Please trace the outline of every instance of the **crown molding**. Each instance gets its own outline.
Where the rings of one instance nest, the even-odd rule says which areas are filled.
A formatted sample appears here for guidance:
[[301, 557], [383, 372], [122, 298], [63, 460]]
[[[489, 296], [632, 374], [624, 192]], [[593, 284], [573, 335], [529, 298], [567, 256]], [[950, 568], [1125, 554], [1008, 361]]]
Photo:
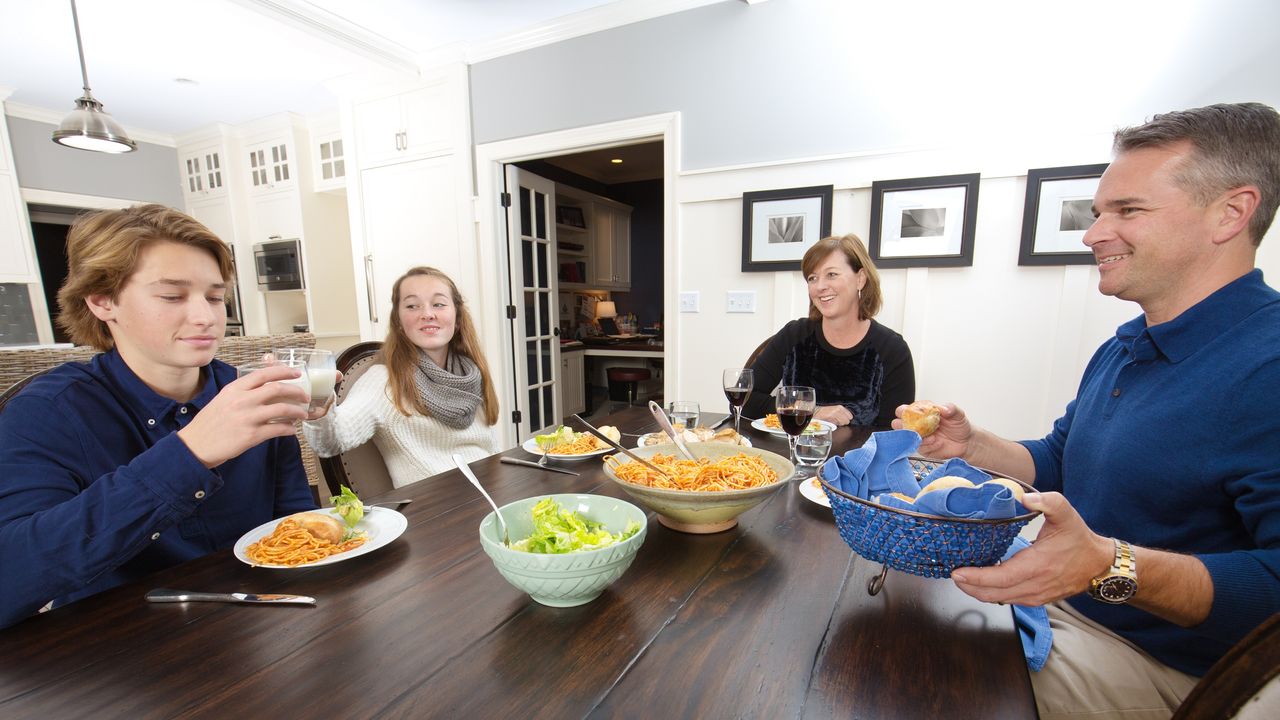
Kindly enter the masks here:
[[[60, 111], [23, 104], [5, 102], [4, 111], [6, 115], [58, 126], [70, 111]], [[137, 128], [122, 124], [122, 126], [130, 138], [136, 141], [167, 147], [176, 147], [178, 143], [173, 135]]]
[[302, 0], [230, 0], [239, 5], [324, 41], [344, 48], [394, 70], [415, 75], [419, 72], [420, 60], [414, 51], [366, 28]]
[[472, 64], [531, 49], [592, 33], [718, 3], [725, 0], [622, 0], [571, 14], [549, 22], [493, 40], [469, 45], [466, 61]]

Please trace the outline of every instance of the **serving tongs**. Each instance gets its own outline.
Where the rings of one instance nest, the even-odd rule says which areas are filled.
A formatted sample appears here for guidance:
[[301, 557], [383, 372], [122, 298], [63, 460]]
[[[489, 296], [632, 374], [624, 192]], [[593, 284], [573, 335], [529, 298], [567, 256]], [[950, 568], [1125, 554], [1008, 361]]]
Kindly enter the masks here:
[[466, 461], [459, 455], [455, 453], [451, 455], [456, 466], [474, 487], [478, 490], [491, 506], [503, 533], [503, 541], [506, 548], [511, 546], [507, 525], [498, 507], [492, 498], [480, 483], [478, 479], [470, 469]]
[[610, 438], [577, 414], [571, 416], [584, 426], [589, 433], [619, 451], [638, 462], [644, 465], [665, 477], [670, 478], [669, 474], [654, 464], [637, 455]]
[[661, 428], [673, 441], [680, 453], [688, 460], [693, 461], [697, 460], [685, 445], [680, 435], [674, 428], [667, 416], [660, 405], [653, 401], [649, 401], [648, 405], [651, 412]]

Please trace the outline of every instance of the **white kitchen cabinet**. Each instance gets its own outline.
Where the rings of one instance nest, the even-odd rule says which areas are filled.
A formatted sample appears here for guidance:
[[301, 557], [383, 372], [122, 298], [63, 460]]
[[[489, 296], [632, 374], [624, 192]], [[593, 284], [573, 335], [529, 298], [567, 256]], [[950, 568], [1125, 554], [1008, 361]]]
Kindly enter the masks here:
[[313, 181], [316, 191], [328, 191], [344, 188], [346, 184], [346, 161], [344, 144], [341, 133], [336, 132], [312, 138], [314, 176]]
[[[31, 285], [30, 291], [33, 295], [40, 292], [40, 279], [36, 263], [32, 231], [25, 204], [21, 197], [18, 181], [10, 160], [10, 142], [2, 102], [0, 104], [0, 283], [22, 283]], [[0, 102], [4, 99], [4, 94], [0, 92]]]
[[352, 107], [359, 162], [362, 169], [438, 155], [451, 152], [456, 144], [455, 130], [452, 116], [440, 110], [453, 104], [448, 83], [443, 81], [404, 92], [357, 103]]
[[586, 406], [584, 362], [586, 357], [583, 352], [561, 352], [561, 371], [558, 385], [560, 390], [562, 414], [567, 417], [573, 414], [585, 412]]
[[245, 147], [249, 177], [248, 189], [253, 193], [258, 193], [290, 189], [296, 186], [297, 171], [292, 144], [287, 138], [275, 138], [249, 145]]
[[591, 260], [592, 286], [624, 291], [630, 290], [631, 283], [630, 266], [630, 222], [631, 208], [611, 201], [598, 200], [593, 203], [591, 221]]
[[226, 173], [226, 152], [221, 144], [212, 144], [197, 148], [183, 149], [179, 150], [180, 170], [183, 181], [183, 193], [189, 202], [205, 198], [220, 197], [227, 193], [229, 178]]

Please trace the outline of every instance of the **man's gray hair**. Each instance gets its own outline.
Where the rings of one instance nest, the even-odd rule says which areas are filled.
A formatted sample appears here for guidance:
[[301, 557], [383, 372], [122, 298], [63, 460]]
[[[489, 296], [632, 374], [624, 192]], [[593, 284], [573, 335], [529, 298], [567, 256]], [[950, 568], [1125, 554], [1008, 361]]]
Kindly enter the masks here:
[[1188, 140], [1195, 149], [1189, 159], [1176, 173], [1175, 180], [1203, 206], [1230, 190], [1249, 185], [1257, 187], [1260, 194], [1259, 205], [1250, 221], [1248, 229], [1254, 244], [1258, 246], [1271, 224], [1280, 201], [1280, 112], [1262, 103], [1214, 104], [1216, 105], [1156, 115], [1144, 125], [1117, 130], [1113, 147], [1116, 154], [1147, 147], [1160, 147]]

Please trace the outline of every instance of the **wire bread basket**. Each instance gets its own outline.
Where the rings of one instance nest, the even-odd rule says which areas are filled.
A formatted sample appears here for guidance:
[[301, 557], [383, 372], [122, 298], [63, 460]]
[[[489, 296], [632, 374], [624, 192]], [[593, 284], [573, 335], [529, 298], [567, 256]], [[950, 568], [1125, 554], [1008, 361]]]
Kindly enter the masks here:
[[[948, 577], [956, 567], [994, 565], [1000, 560], [1022, 528], [1040, 512], [1031, 512], [1005, 519], [991, 520], [940, 517], [888, 507], [844, 493], [821, 479], [821, 485], [830, 501], [838, 530], [843, 540], [860, 556], [885, 565], [879, 577], [872, 580], [869, 590], [873, 595], [879, 591], [888, 568], [930, 578]], [[943, 463], [914, 456], [908, 459], [918, 482]], [[1030, 486], [1018, 481], [1029, 491]]]

